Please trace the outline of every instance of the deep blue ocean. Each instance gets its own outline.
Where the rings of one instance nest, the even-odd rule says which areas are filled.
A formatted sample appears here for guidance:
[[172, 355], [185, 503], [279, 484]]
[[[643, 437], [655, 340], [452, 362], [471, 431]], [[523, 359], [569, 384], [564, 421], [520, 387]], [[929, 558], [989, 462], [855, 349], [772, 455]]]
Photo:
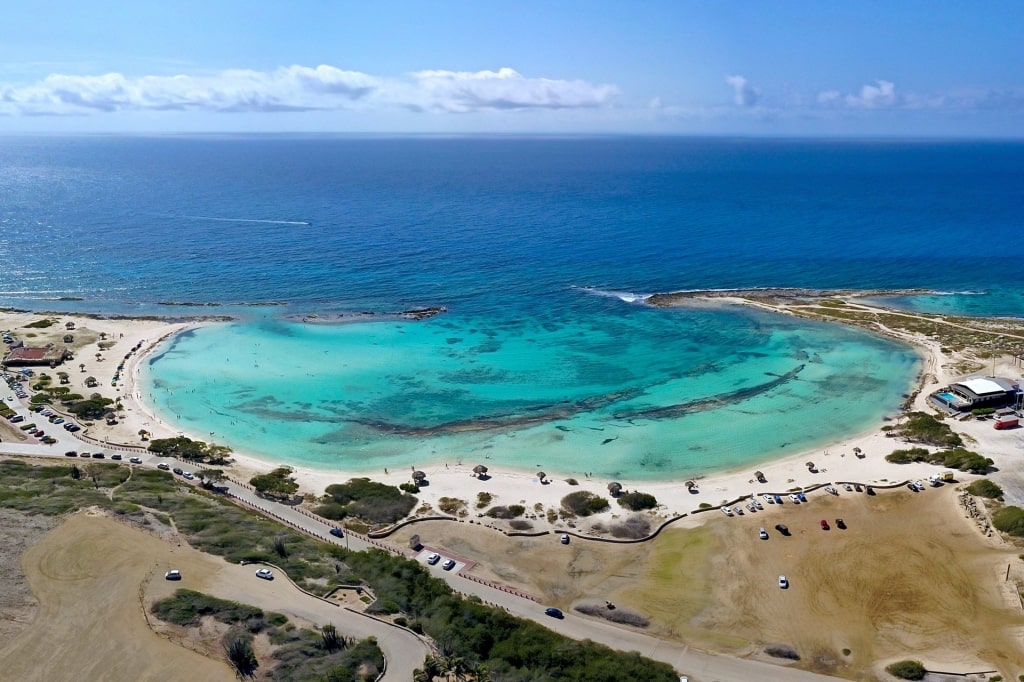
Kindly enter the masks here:
[[[40, 310], [179, 315], [231, 312], [243, 320], [176, 340], [149, 368], [155, 407], [189, 432], [218, 431], [237, 449], [312, 465], [355, 467], [481, 454], [524, 467], [539, 449], [552, 453], [549, 469], [575, 472], [577, 459], [599, 455], [595, 470], [639, 477], [721, 468], [822, 442], [870, 424], [895, 407], [917, 369], [911, 353], [855, 332], [784, 321], [740, 311], [655, 311], [630, 302], [636, 294], [689, 289], [748, 287], [929, 288], [941, 294], [896, 301], [911, 308], [972, 314], [1024, 316], [1024, 143], [644, 138], [370, 138], [269, 136], [45, 137], [0, 137], [0, 304]], [[723, 415], [705, 411], [632, 429], [650, 408], [713, 397], [748, 388], [803, 364], [801, 378], [748, 401], [721, 434]], [[448, 313], [428, 321], [311, 328], [282, 318], [289, 315], [401, 310], [417, 306], [447, 306]], [[197, 367], [223, 379], [190, 413], [171, 397], [195, 379]], [[225, 373], [220, 355], [245, 343], [260, 371]], [[460, 434], [431, 427], [487, 418], [500, 426]], [[832, 413], [825, 427], [808, 429], [801, 405]], [[282, 399], [282, 382], [304, 376], [305, 391]], [[625, 427], [627, 413], [634, 418], [621, 449], [606, 430]], [[161, 303], [247, 304], [198, 309]], [[835, 387], [843, 381], [865, 396], [860, 402]], [[514, 421], [525, 414], [549, 415], [528, 427]], [[305, 429], [303, 446], [288, 449], [297, 429]]]

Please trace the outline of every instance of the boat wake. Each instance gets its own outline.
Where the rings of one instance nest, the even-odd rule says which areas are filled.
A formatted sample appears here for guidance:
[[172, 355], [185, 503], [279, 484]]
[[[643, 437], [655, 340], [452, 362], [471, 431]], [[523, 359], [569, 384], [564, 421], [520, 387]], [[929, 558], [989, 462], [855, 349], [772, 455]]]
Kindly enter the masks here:
[[205, 220], [223, 222], [232, 222], [255, 223], [270, 224], [293, 225], [306, 226], [311, 225], [311, 222], [307, 221], [270, 220], [266, 219], [237, 218], [202, 216], [193, 216], [183, 216], [184, 218], [194, 220]]

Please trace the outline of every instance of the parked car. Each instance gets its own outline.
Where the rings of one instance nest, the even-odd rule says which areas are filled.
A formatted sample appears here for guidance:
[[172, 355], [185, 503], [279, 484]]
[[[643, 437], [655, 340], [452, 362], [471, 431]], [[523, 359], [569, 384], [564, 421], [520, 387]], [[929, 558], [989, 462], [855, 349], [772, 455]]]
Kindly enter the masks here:
[[165, 573], [165, 579], [168, 580], [177, 581], [182, 579], [182, 576], [180, 570], [173, 569], [175, 570], [170, 570]]
[[781, 496], [776, 494], [775, 496], [774, 494], [774, 502], [777, 504], [782, 504], [783, 502], [782, 498]]
[[170, 469], [170, 466], [166, 463], [158, 463], [157, 468], [161, 470], [165, 470], [165, 471]]
[[561, 544], [569, 544], [570, 542], [570, 536], [567, 534], [562, 534], [560, 540]]
[[775, 529], [785, 536], [789, 536], [790, 532], [787, 526], [783, 524], [776, 524]]
[[847, 527], [844, 520], [841, 518], [837, 518], [835, 521], [837, 528], [842, 529], [846, 529]]
[[18, 423], [24, 421], [24, 417], [20, 415], [15, 415], [9, 420], [13, 423]]
[[177, 475], [181, 475], [185, 472], [180, 467], [176, 467], [174, 468], [173, 468], [172, 472]]
[[340, 538], [344, 538], [344, 532], [339, 528], [335, 527], [330, 529], [329, 533], [333, 536]]
[[84, 452], [80, 453], [79, 457], [83, 458], [87, 458], [91, 457], [91, 453], [87, 452]]
[[774, 496], [767, 494], [765, 494], [761, 497], [769, 504], [774, 504], [775, 502]]
[[441, 559], [440, 555], [436, 553], [433, 553], [428, 556], [427, 561], [428, 565], [436, 565]]
[[269, 580], [275, 579], [271, 570], [266, 568], [261, 568], [256, 571], [256, 576], [262, 579]]
[[780, 589], [788, 589], [789, 585], [788, 580], [785, 575], [780, 575], [778, 579], [778, 585]]
[[759, 538], [763, 540], [767, 540], [769, 536], [765, 528], [761, 527], [758, 532]]
[[143, 460], [142, 461], [142, 457], [134, 456], [129, 459], [129, 463], [136, 464], [141, 464]]
[[77, 457], [78, 453], [77, 452], [72, 450], [73, 451], [69, 451], [65, 452], [65, 456], [70, 457]]
[[803, 492], [798, 492], [797, 495], [800, 502], [805, 503], [807, 502], [807, 498]]
[[564, 618], [564, 615], [562, 611], [553, 607], [549, 607], [544, 610], [545, 615], [555, 618], [560, 619]]
[[820, 521], [820, 525], [822, 530], [830, 530], [830, 527], [826, 519], [821, 519]]
[[791, 501], [795, 504], [799, 504], [800, 502], [800, 498], [795, 494], [790, 494], [789, 497]]
[[119, 461], [122, 460], [122, 455], [118, 453], [115, 453], [111, 455], [111, 459]]
[[191, 472], [186, 471], [182, 473], [183, 477], [188, 480], [193, 480], [195, 477], [193, 473]]
[[452, 570], [456, 566], [456, 562], [452, 559], [447, 559], [442, 566], [445, 571]]
[[727, 516], [733, 516], [733, 512], [731, 508], [727, 506], [723, 506], [719, 509], [721, 509], [722, 513], [726, 515]]

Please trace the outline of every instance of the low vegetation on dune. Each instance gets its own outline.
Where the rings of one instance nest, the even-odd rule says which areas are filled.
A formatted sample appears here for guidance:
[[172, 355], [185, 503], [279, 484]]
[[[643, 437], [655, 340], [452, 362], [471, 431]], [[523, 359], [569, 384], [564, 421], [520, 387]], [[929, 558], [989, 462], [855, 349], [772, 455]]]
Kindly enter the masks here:
[[1010, 535], [1018, 537], [1024, 537], [1024, 509], [1016, 506], [1006, 506], [993, 513], [992, 518], [993, 525], [999, 530]]
[[937, 447], [958, 448], [964, 444], [962, 438], [952, 430], [950, 426], [934, 416], [924, 412], [915, 411], [906, 413], [899, 424], [884, 426], [883, 430], [892, 436], [902, 438], [908, 441]]
[[620, 506], [631, 511], [639, 511], [652, 509], [657, 507], [658, 503], [655, 497], [651, 494], [634, 491], [622, 495], [617, 498], [617, 501]]
[[291, 467], [284, 466], [276, 468], [270, 472], [253, 476], [249, 482], [255, 491], [261, 495], [271, 498], [282, 499], [288, 499], [298, 491], [299, 486], [293, 475], [294, 471]]
[[991, 458], [987, 458], [975, 452], [958, 447], [953, 449], [932, 452], [925, 448], [915, 448], [896, 450], [886, 456], [886, 462], [897, 463], [926, 462], [952, 469], [978, 474], [986, 474], [994, 463]]
[[[154, 603], [150, 611], [161, 620], [185, 627], [198, 627], [207, 617], [229, 626], [220, 638], [226, 657], [241, 678], [251, 677], [259, 667], [268, 668], [271, 679], [281, 682], [299, 682], [307, 680], [326, 680], [368, 682], [376, 679], [384, 669], [384, 656], [373, 638], [357, 642], [339, 634], [333, 625], [327, 624], [320, 629], [298, 628], [282, 614], [263, 611], [256, 607], [217, 598], [192, 590], [180, 589], [172, 596]], [[254, 635], [265, 635], [270, 645], [261, 666], [253, 647]]]
[[970, 483], [966, 488], [969, 493], [975, 496], [998, 500], [1002, 500], [1004, 494], [1002, 488], [997, 484], [988, 479], [980, 479]]
[[321, 502], [314, 510], [319, 515], [332, 520], [341, 520], [347, 518], [357, 519], [372, 525], [393, 523], [407, 516], [416, 504], [417, 498], [402, 491], [396, 487], [373, 481], [368, 478], [354, 478], [343, 484], [334, 484], [327, 487]]
[[[440, 647], [442, 656], [457, 656], [471, 666], [485, 666], [494, 682], [551, 679], [609, 682], [626, 679], [674, 682], [678, 679], [671, 666], [590, 642], [579, 642], [563, 637], [534, 622], [523, 620], [474, 600], [462, 598], [419, 563], [379, 550], [352, 553], [339, 545], [318, 541], [236, 506], [212, 493], [182, 485], [166, 472], [123, 467], [112, 463], [34, 466], [17, 460], [0, 461], [0, 506], [55, 516], [86, 507], [103, 509], [145, 526], [169, 528], [170, 521], [193, 547], [235, 563], [242, 561], [272, 561], [302, 588], [319, 594], [341, 584], [367, 584], [378, 599], [370, 607], [375, 613], [399, 615], [408, 626], [431, 637]], [[363, 679], [359, 677], [328, 677], [326, 671], [282, 679]], [[275, 655], [283, 656], [284, 645], [304, 646], [302, 634], [289, 635]], [[179, 611], [186, 617], [193, 610], [209, 607], [209, 602], [196, 599]], [[236, 653], [244, 663], [246, 653], [243, 640]], [[278, 629], [286, 634], [291, 632], [286, 624]], [[232, 642], [246, 639], [240, 634]], [[252, 615], [243, 609], [236, 613]]]
[[231, 450], [228, 446], [213, 445], [200, 441], [196, 441], [183, 436], [173, 438], [157, 439], [150, 442], [148, 450], [159, 456], [173, 457], [185, 461], [215, 465], [224, 465], [230, 463]]
[[607, 499], [588, 491], [582, 490], [567, 495], [562, 498], [561, 503], [562, 509], [571, 515], [584, 517], [605, 511], [609, 508], [609, 503]]
[[886, 667], [886, 671], [892, 675], [901, 679], [910, 680], [923, 680], [927, 672], [924, 666], [920, 661], [912, 660], [902, 660], [891, 664]]

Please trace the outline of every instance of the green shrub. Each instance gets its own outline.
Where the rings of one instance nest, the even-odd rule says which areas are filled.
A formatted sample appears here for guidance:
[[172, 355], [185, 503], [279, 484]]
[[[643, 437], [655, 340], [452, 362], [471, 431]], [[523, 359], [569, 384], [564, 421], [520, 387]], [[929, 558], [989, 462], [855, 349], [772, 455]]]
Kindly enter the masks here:
[[155, 602], [151, 608], [151, 612], [162, 620], [182, 626], [198, 626], [203, 616], [211, 616], [221, 622], [228, 624], [243, 622], [253, 618], [263, 617], [263, 611], [255, 607], [214, 597], [190, 589], [179, 589], [170, 597]]
[[482, 509], [486, 507], [490, 504], [493, 499], [493, 497], [490, 493], [486, 492], [479, 492], [477, 496], [476, 509]]
[[990, 408], [976, 408], [971, 410], [971, 415], [976, 417], [979, 416], [984, 416], [993, 414], [996, 412], [995, 408], [988, 407]]
[[1003, 491], [999, 485], [987, 479], [980, 479], [971, 483], [967, 487], [967, 491], [973, 495], [993, 499], [1002, 499], [1003, 495]]
[[26, 328], [38, 328], [40, 329], [47, 328], [55, 324], [55, 320], [46, 318], [23, 325], [25, 329]]
[[886, 671], [898, 678], [908, 680], [923, 680], [927, 672], [921, 661], [909, 660], [904, 660], [893, 663], [886, 667]]
[[403, 492], [398, 488], [364, 478], [354, 478], [343, 484], [334, 484], [327, 487], [321, 504], [315, 511], [326, 518], [337, 520], [348, 517], [355, 517], [374, 524], [393, 523], [407, 516], [416, 504], [416, 498]]
[[942, 447], [960, 447], [963, 443], [961, 437], [952, 430], [949, 425], [944, 423], [931, 414], [920, 412], [910, 412], [905, 415], [905, 420], [888, 431], [913, 442]]
[[640, 492], [631, 492], [623, 495], [618, 498], [618, 504], [623, 507], [632, 511], [640, 511], [655, 508], [658, 504], [656, 498], [652, 495]]
[[417, 494], [421, 491], [416, 485], [409, 483], [403, 483], [398, 486], [400, 490], [413, 495]]
[[562, 508], [569, 513], [584, 517], [601, 512], [609, 508], [608, 500], [588, 491], [583, 490], [571, 493], [562, 498], [561, 503]]
[[895, 450], [885, 457], [886, 461], [893, 463], [901, 463], [920, 462], [924, 461], [930, 456], [930, 452], [924, 448], [913, 448], [909, 449]]
[[459, 499], [451, 497], [441, 497], [438, 502], [438, 506], [441, 511], [447, 514], [455, 515], [465, 503]]
[[522, 516], [526, 512], [525, 506], [519, 504], [515, 504], [508, 507], [509, 511], [514, 518]]
[[1012, 505], [1001, 508], [992, 515], [992, 524], [999, 530], [1013, 536], [1024, 537], [1024, 509]]

